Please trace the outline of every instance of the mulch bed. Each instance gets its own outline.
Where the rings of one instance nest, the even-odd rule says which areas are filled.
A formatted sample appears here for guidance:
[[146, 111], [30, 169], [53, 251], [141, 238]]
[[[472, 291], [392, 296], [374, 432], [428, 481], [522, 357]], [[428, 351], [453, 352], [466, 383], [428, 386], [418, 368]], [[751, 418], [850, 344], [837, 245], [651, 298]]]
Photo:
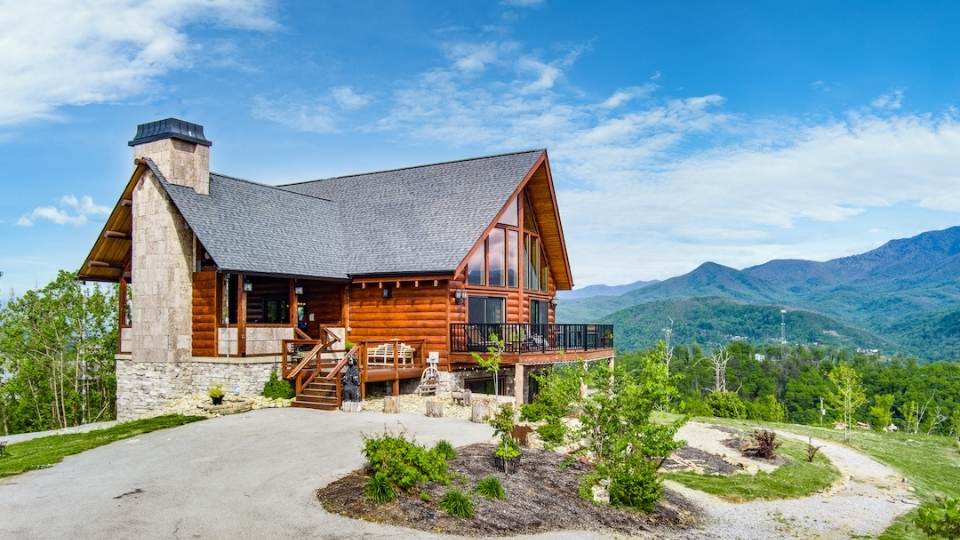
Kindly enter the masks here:
[[686, 446], [672, 453], [671, 457], [666, 459], [662, 468], [667, 471], [688, 470], [688, 464], [692, 464], [696, 466], [705, 474], [732, 474], [741, 471], [742, 467], [727, 461], [722, 457], [694, 447]]
[[[592, 469], [590, 465], [565, 459], [564, 455], [545, 450], [525, 449], [519, 464], [509, 476], [502, 473], [493, 454], [495, 446], [488, 444], [475, 444], [457, 449], [458, 457], [448, 463], [452, 480], [450, 487], [434, 484], [422, 486], [420, 490], [431, 494], [431, 502], [425, 502], [419, 498], [419, 491], [401, 496], [388, 504], [378, 505], [364, 497], [363, 487], [369, 476], [364, 470], [358, 470], [318, 490], [317, 497], [328, 511], [356, 518], [434, 532], [473, 536], [502, 536], [563, 530], [609, 530], [629, 534], [648, 532], [661, 527], [688, 528], [696, 522], [699, 513], [694, 506], [679, 495], [668, 490], [655, 511], [646, 513], [595, 504], [580, 498], [578, 492], [580, 479]], [[493, 473], [501, 480], [507, 495], [506, 501], [493, 501], [474, 495], [475, 519], [464, 519], [451, 516], [439, 509], [438, 501], [447, 489], [455, 488], [470, 492], [478, 479]], [[462, 474], [467, 479], [456, 480]]]

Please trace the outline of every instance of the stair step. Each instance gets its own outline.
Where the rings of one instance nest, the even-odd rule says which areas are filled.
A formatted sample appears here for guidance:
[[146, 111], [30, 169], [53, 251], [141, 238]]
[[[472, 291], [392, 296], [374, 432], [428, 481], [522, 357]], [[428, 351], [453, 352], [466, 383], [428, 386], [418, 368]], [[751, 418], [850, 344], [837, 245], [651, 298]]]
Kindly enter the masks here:
[[292, 407], [307, 408], [330, 411], [338, 409], [335, 404], [311, 403], [294, 401], [291, 405]]

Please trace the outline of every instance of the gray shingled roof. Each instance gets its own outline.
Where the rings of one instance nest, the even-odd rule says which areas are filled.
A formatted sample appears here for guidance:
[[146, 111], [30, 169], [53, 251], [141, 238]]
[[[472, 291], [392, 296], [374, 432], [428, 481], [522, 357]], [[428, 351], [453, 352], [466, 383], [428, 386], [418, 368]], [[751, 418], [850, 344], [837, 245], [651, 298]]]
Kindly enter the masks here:
[[210, 195], [197, 194], [192, 189], [168, 183], [150, 161], [151, 167], [181, 213], [220, 268], [226, 270], [346, 279], [350, 275], [453, 272], [544, 151], [538, 150], [276, 186], [269, 186], [211, 173]]

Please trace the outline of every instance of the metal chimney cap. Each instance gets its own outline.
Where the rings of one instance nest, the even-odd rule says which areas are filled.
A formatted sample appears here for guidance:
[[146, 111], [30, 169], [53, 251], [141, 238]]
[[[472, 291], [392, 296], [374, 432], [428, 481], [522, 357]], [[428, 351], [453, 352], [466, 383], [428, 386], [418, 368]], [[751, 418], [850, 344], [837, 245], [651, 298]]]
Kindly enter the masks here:
[[172, 138], [209, 147], [213, 143], [205, 138], [203, 125], [189, 122], [172, 117], [165, 119], [138, 125], [136, 135], [127, 145], [132, 146], [163, 139]]

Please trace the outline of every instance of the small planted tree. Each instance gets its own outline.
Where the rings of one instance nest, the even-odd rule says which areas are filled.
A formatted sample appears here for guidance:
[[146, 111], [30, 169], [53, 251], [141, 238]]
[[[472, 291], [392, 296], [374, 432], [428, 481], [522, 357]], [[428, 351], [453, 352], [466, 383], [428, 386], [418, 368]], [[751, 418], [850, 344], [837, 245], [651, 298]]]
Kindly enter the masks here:
[[894, 396], [891, 394], [879, 394], [874, 397], [874, 402], [869, 411], [874, 429], [881, 431], [891, 425], [893, 418], [892, 410], [894, 402]]
[[498, 411], [490, 420], [490, 424], [494, 429], [494, 435], [500, 440], [495, 451], [495, 456], [500, 459], [502, 467], [504, 472], [509, 474], [512, 462], [521, 456], [521, 451], [520, 446], [516, 439], [512, 435], [515, 424], [514, 419], [515, 415], [515, 411], [512, 405], [508, 403], [500, 407]]
[[505, 341], [497, 336], [495, 333], [491, 333], [489, 337], [491, 343], [488, 347], [486, 356], [475, 352], [471, 353], [472, 358], [477, 362], [478, 366], [487, 371], [492, 373], [494, 385], [494, 394], [499, 396], [499, 371], [503, 353], [505, 348]]
[[857, 411], [867, 400], [861, 384], [859, 376], [855, 369], [843, 361], [829, 372], [828, 377], [834, 386], [834, 390], [828, 395], [830, 401], [834, 408], [839, 411], [845, 424], [844, 435], [845, 440], [849, 440], [851, 430]]
[[579, 366], [556, 367], [542, 373], [532, 374], [539, 384], [539, 391], [533, 402], [522, 406], [520, 416], [522, 420], [535, 422], [544, 421], [536, 430], [546, 448], [551, 449], [564, 444], [568, 431], [562, 419], [572, 413], [580, 398], [580, 385], [587, 371], [581, 363]]
[[589, 372], [589, 382], [594, 391], [582, 403], [581, 425], [576, 434], [584, 443], [584, 448], [596, 463], [596, 472], [586, 477], [580, 493], [588, 494], [599, 480], [606, 478], [610, 480], [609, 491], [611, 503], [647, 511], [652, 510], [663, 493], [662, 481], [656, 473], [666, 458], [685, 443], [674, 440], [674, 435], [687, 418], [666, 424], [651, 422], [651, 414], [677, 391], [670, 382], [665, 363], [653, 353], [641, 357], [630, 373], [619, 367], [595, 366]]

